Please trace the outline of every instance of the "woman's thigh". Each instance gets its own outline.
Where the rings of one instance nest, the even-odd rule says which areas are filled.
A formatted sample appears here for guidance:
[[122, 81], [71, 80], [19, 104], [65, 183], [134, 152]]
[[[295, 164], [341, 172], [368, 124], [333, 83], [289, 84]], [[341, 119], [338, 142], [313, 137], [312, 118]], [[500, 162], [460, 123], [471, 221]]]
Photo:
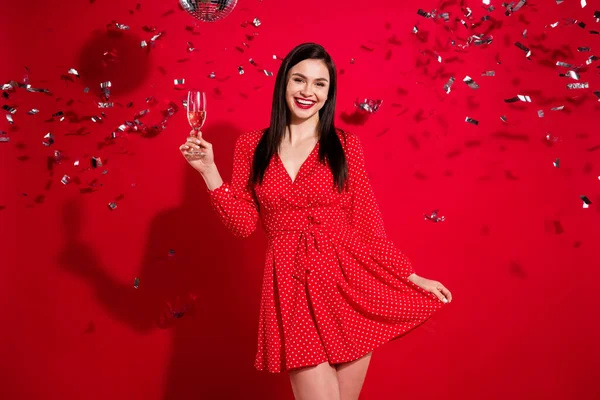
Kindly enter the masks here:
[[296, 369], [289, 371], [290, 380], [295, 399], [298, 400], [340, 400], [340, 393], [336, 368], [327, 362], [318, 365]]
[[366, 375], [372, 353], [371, 352], [357, 360], [345, 363], [336, 364], [339, 388], [340, 392], [340, 400], [358, 400]]

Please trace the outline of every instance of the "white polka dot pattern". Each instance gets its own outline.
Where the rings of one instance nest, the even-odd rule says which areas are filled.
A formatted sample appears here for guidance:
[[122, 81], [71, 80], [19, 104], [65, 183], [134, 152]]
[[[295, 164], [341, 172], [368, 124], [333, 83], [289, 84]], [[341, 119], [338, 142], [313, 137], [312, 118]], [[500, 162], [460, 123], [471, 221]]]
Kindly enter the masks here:
[[232, 179], [211, 191], [207, 189], [213, 207], [226, 227], [239, 237], [247, 237], [254, 231], [260, 219], [269, 240], [267, 245], [258, 328], [258, 347], [254, 367], [274, 373], [317, 364], [327, 361], [333, 364], [355, 360], [387, 342], [400, 337], [425, 322], [444, 305], [436, 296], [422, 289], [406, 278], [414, 272], [410, 262], [386, 236], [382, 217], [366, 172], [362, 147], [356, 135], [338, 130], [348, 162], [348, 190], [339, 193], [333, 185], [333, 176], [327, 164], [318, 161], [319, 142], [302, 165], [294, 182], [276, 155], [270, 161], [262, 184], [251, 187], [248, 181], [254, 149], [265, 130], [241, 134], [235, 145]]

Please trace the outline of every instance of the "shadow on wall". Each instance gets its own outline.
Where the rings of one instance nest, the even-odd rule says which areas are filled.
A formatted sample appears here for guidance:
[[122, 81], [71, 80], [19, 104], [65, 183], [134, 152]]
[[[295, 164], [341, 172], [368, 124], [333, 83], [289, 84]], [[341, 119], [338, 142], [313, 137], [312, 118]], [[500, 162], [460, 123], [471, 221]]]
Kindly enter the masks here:
[[[105, 265], [101, 265], [93, 247], [81, 241], [80, 230], [86, 220], [82, 212], [82, 199], [67, 201], [62, 208], [65, 244], [58, 261], [63, 268], [84, 280], [110, 315], [142, 335], [157, 329], [174, 329], [172, 350], [163, 398], [167, 400], [200, 399], [283, 399], [292, 394], [286, 374], [274, 375], [254, 370], [253, 364], [256, 350], [258, 303], [262, 277], [262, 260], [250, 261], [244, 250], [250, 247], [225, 229], [210, 206], [204, 180], [189, 166], [183, 176], [184, 201], [174, 208], [162, 211], [154, 217], [149, 229], [146, 246], [143, 264], [139, 269], [139, 288], [134, 288], [133, 281], [125, 285], [114, 280]], [[213, 131], [231, 140], [231, 149], [240, 131], [227, 123], [213, 123], [206, 133]], [[255, 301], [248, 301], [248, 293], [255, 290]], [[257, 263], [256, 267], [244, 268], [248, 262]], [[243, 270], [253, 272], [244, 278]], [[240, 288], [247, 288], [246, 293], [240, 293]], [[169, 254], [170, 249], [176, 250], [174, 255]]]
[[123, 95], [133, 91], [145, 82], [151, 67], [150, 53], [139, 45], [143, 39], [130, 31], [110, 30], [95, 30], [80, 52], [78, 66], [82, 83], [89, 88], [95, 94], [100, 92], [100, 82], [111, 81], [111, 95]]

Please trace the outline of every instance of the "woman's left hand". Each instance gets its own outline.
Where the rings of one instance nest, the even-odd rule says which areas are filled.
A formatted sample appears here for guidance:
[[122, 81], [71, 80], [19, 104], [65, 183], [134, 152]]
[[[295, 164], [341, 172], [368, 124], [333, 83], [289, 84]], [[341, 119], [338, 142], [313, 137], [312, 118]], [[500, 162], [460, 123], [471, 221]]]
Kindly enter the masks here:
[[452, 301], [452, 295], [450, 291], [440, 282], [424, 278], [413, 274], [409, 279], [409, 280], [425, 290], [434, 294], [441, 302], [448, 303]]

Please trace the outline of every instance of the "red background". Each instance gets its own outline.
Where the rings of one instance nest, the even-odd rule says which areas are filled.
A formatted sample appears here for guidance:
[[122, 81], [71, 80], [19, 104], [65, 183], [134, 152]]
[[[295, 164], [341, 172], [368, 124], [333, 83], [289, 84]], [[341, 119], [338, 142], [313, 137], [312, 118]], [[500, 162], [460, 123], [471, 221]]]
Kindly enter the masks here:
[[[173, 79], [186, 78], [186, 87], [197, 86], [208, 90], [209, 110], [204, 135], [213, 143], [221, 175], [229, 180], [234, 141], [240, 132], [267, 126], [274, 78], [264, 75], [263, 68], [276, 74], [281, 58], [297, 43], [316, 40], [330, 51], [339, 69], [338, 125], [361, 135], [369, 173], [391, 238], [412, 259], [418, 274], [444, 283], [453, 293], [454, 303], [414, 333], [375, 352], [363, 391], [363, 399], [595, 399], [600, 398], [597, 335], [598, 240], [600, 236], [599, 102], [593, 92], [600, 89], [597, 61], [586, 67], [585, 60], [598, 50], [600, 24], [592, 17], [599, 3], [540, 1], [506, 17], [499, 1], [490, 13], [477, 2], [463, 3], [473, 11], [469, 19], [456, 3], [378, 1], [301, 2], [241, 0], [231, 16], [214, 24], [198, 23], [195, 32], [185, 29], [195, 23], [174, 1], [130, 1], [47, 1], [5, 3], [0, 16], [1, 49], [0, 82], [23, 81], [27, 66], [31, 86], [50, 89], [52, 95], [17, 90], [1, 103], [18, 108], [11, 126], [2, 114], [0, 127], [11, 140], [0, 144], [0, 224], [2, 243], [0, 286], [4, 328], [0, 329], [0, 399], [273, 399], [292, 398], [287, 376], [253, 371], [265, 236], [261, 229], [247, 240], [236, 239], [220, 224], [208, 203], [203, 181], [177, 152], [189, 129], [181, 104], [187, 92], [174, 89]], [[152, 111], [141, 119], [149, 125], [158, 123], [170, 100], [180, 106], [165, 130], [155, 135], [132, 132], [116, 140], [107, 139], [119, 125], [147, 107]], [[106, 109], [104, 123], [93, 123], [89, 116], [98, 115], [99, 82], [111, 79], [114, 108]], [[589, 89], [567, 90], [566, 68], [555, 65], [558, 60], [580, 66], [581, 81], [589, 82]], [[371, 116], [355, 115], [355, 97], [384, 99], [381, 109]], [[170, 302], [189, 305], [184, 317], [158, 322]], [[450, 12], [450, 21], [427, 19], [416, 14], [417, 8]], [[157, 33], [143, 31], [145, 25], [166, 32], [149, 51], [138, 44]], [[467, 36], [484, 33], [494, 36], [492, 44], [464, 46]], [[116, 36], [106, 25], [116, 21], [132, 28]], [[447, 220], [436, 224], [423, 219], [436, 208]], [[533, 51], [529, 61], [515, 44], [518, 40]], [[475, 91], [461, 81], [467, 74], [481, 86]], [[531, 96], [531, 102], [505, 103], [518, 94]], [[101, 157], [105, 166], [90, 170], [90, 157]], [[60, 79], [71, 68], [77, 68], [81, 78]], [[41, 140], [50, 131], [56, 142], [47, 148]], [[457, 79], [448, 95], [442, 88], [451, 76]], [[593, 203], [585, 210], [579, 195], [586, 195]], [[51, 115], [62, 110], [68, 116], [62, 122]], [[51, 159], [56, 149], [64, 156], [59, 164]], [[152, 95], [160, 102], [152, 107], [144, 101]], [[67, 186], [59, 182], [65, 173], [73, 179]], [[190, 40], [198, 50], [188, 54], [186, 42]], [[116, 54], [110, 61], [101, 56], [106, 50]], [[464, 122], [467, 116], [480, 121], [478, 126]], [[114, 200], [119, 207], [111, 212], [106, 204]], [[250, 23], [256, 16], [263, 22], [258, 28]], [[41, 110], [38, 115], [26, 115], [32, 107]], [[495, 77], [480, 75], [494, 69]], [[586, 45], [592, 52], [576, 51]], [[560, 169], [551, 165], [559, 157]]]

